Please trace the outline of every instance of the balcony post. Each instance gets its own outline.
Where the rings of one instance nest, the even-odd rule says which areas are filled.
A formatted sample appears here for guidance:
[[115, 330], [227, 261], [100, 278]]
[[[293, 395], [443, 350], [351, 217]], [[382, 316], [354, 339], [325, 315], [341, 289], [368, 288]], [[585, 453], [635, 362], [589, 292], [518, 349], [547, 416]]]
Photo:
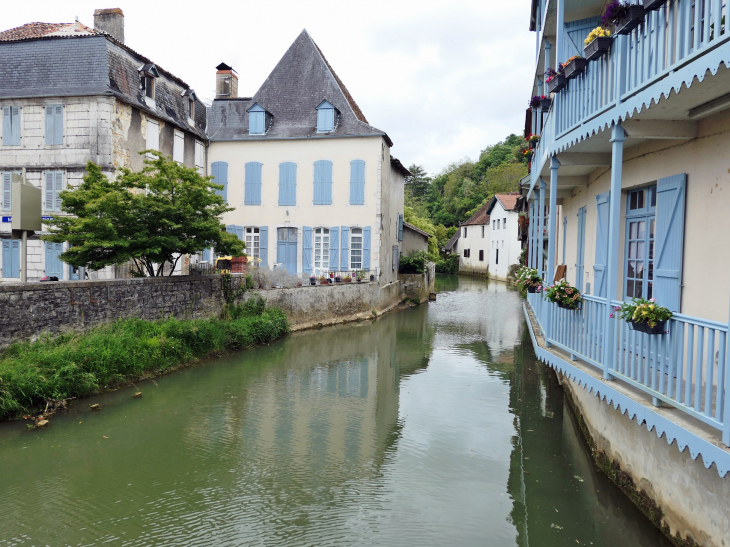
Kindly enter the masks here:
[[[549, 212], [547, 228], [548, 234], [548, 256], [546, 285], [552, 285], [555, 275], [556, 230], [557, 225], [555, 212], [557, 208], [557, 188], [559, 163], [556, 156], [552, 156], [550, 167], [551, 171], [550, 182]], [[552, 338], [552, 306], [547, 305], [545, 315], [546, 333], [546, 346], [550, 346], [547, 338]]]
[[542, 279], [544, 273], [543, 262], [543, 246], [544, 238], [545, 216], [545, 191], [546, 185], [541, 176], [540, 178], [540, 189], [538, 211], [538, 221], [537, 246], [536, 253], [538, 273]]
[[539, 219], [538, 218], [538, 203], [539, 191], [537, 188], [533, 191], [532, 200], [531, 229], [531, 250], [530, 254], [531, 268], [536, 269], [537, 267], [536, 253], [537, 247], [537, 232]]
[[534, 250], [534, 237], [533, 239], [535, 221], [534, 216], [534, 195], [532, 195], [529, 204], [529, 213], [528, 236], [528, 254], [527, 267], [532, 269]]
[[[723, 402], [724, 406], [723, 413], [722, 441], [724, 445], [730, 447], [730, 402], [728, 402], [727, 398], [730, 393], [730, 351], [725, 351], [725, 367], [724, 376], [725, 380]], [[730, 339], [730, 320], [729, 323], [729, 330], [728, 339]], [[718, 386], [718, 389], [723, 389], [723, 386]]]
[[603, 378], [610, 381], [612, 377], [609, 371], [613, 368], [615, 353], [614, 337], [616, 322], [609, 319], [611, 301], [617, 297], [618, 285], [618, 265], [620, 260], [618, 247], [621, 215], [620, 206], [621, 200], [623, 150], [623, 143], [625, 139], [625, 134], [622, 126], [620, 122], [613, 125], [611, 138], [612, 148], [611, 185], [609, 212], [608, 241], [608, 257], [606, 265], [606, 301], [603, 352]]

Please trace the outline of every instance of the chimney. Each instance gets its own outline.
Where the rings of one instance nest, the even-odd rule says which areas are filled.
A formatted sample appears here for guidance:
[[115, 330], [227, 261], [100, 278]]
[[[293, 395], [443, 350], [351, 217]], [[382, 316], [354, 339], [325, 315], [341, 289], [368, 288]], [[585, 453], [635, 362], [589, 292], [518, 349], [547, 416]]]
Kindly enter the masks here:
[[120, 8], [112, 8], [108, 9], [96, 9], [94, 12], [94, 30], [105, 32], [110, 35], [120, 43], [124, 44], [124, 14]]
[[224, 63], [220, 63], [216, 68], [217, 69], [216, 78], [216, 99], [223, 99], [238, 98], [238, 77], [236, 71], [230, 66]]

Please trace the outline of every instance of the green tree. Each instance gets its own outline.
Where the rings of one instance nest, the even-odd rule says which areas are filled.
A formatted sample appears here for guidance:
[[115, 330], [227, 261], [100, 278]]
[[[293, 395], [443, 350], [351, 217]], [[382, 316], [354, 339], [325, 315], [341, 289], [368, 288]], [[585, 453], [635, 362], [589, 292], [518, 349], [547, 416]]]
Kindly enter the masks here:
[[181, 255], [197, 253], [212, 246], [221, 254], [236, 256], [243, 254], [244, 244], [233, 234], [227, 233], [220, 219], [222, 214], [233, 209], [227, 206], [222, 196], [215, 193], [223, 187], [211, 182], [211, 177], [203, 177], [194, 169], [186, 167], [156, 152], [152, 152], [154, 159], [146, 159], [144, 168], [139, 172], [123, 169], [113, 182], [103, 175], [99, 166], [89, 161], [83, 183], [76, 188], [61, 192], [62, 203], [61, 210], [71, 216], [56, 216], [46, 223], [51, 226], [50, 235], [42, 236], [44, 241], [59, 243], [68, 241], [71, 247], [59, 257], [71, 265], [95, 270], [132, 261], [140, 273], [151, 277], [163, 275], [163, 265], [168, 262], [171, 274]]
[[431, 179], [423, 168], [423, 166], [413, 164], [408, 168], [412, 175], [406, 176], [404, 181], [406, 193], [410, 194], [413, 198], [421, 198], [425, 196], [429, 188]]

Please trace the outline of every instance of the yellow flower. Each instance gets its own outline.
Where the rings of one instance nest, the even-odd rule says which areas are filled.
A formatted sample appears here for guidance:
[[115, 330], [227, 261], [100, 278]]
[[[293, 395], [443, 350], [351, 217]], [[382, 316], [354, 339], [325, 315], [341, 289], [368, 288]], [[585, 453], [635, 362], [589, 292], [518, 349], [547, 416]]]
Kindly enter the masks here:
[[649, 309], [654, 309], [654, 305], [653, 304], [649, 306], [651, 308]]

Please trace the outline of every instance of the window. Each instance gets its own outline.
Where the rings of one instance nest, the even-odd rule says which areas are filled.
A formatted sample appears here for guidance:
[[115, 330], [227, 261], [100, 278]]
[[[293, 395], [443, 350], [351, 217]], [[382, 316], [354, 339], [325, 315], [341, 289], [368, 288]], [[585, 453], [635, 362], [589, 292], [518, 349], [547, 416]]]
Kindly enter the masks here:
[[479, 261], [484, 261], [484, 252], [483, 250], [479, 250]]
[[190, 119], [194, 119], [195, 113], [195, 101], [193, 97], [188, 98], [188, 116]]
[[63, 189], [63, 171], [47, 171], [45, 177], [45, 211], [60, 211], [61, 200], [59, 194]]
[[358, 270], [362, 269], [363, 253], [363, 232], [362, 228], [352, 228], [350, 231], [350, 269], [354, 270]]
[[194, 157], [195, 166], [200, 174], [204, 174], [204, 147], [202, 142], [196, 140], [195, 143], [195, 159]]
[[20, 278], [20, 250], [21, 240], [2, 239], [2, 272], [3, 278]]
[[463, 237], [466, 238], [467, 238], [467, 227], [464, 227], [463, 230]]
[[330, 132], [334, 130], [335, 124], [335, 111], [334, 106], [325, 100], [317, 107], [317, 132]]
[[262, 164], [258, 162], [247, 162], [245, 166], [244, 197], [244, 205], [261, 205], [262, 168]]
[[365, 191], [365, 162], [362, 160], [353, 160], [350, 164], [351, 168], [350, 183], [350, 205], [364, 205]]
[[404, 215], [399, 213], [398, 218], [398, 222], [397, 229], [398, 227], [397, 237], [397, 241], [403, 241], [403, 231]]
[[260, 231], [258, 227], [245, 227], [245, 236], [246, 254], [251, 257], [259, 258], [260, 254]]
[[464, 249], [464, 258], [469, 258], [470, 256], [470, 249]]
[[183, 132], [178, 130], [174, 130], [173, 156], [173, 160], [179, 163], [184, 163], [184, 143], [185, 141]]
[[49, 105], [45, 107], [45, 145], [63, 145], [63, 105]]
[[651, 187], [629, 192], [627, 201], [626, 232], [625, 298], [640, 297], [650, 299], [653, 295], [654, 267], [654, 245], [655, 235], [656, 187]]
[[319, 160], [314, 163], [314, 197], [313, 201], [314, 205], [332, 205], [332, 162], [328, 160]]
[[16, 146], [20, 144], [20, 107], [6, 106], [3, 109], [2, 142], [3, 146]]
[[11, 211], [12, 207], [12, 183], [18, 182], [18, 183], [22, 182], [22, 176], [21, 172], [3, 172], [2, 175], [2, 205], [1, 209], [4, 211]]
[[212, 163], [211, 168], [213, 178], [212, 182], [217, 185], [222, 185], [222, 189], [216, 189], [216, 194], [222, 196], [225, 202], [227, 202], [228, 168], [227, 162], [218, 161]]
[[503, 218], [502, 222], [502, 226], [506, 229], [506, 218]]
[[485, 226], [482, 226], [482, 233], [481, 235], [483, 239], [485, 236]]
[[330, 230], [327, 228], [314, 228], [314, 275], [318, 277], [329, 270], [330, 254]]
[[257, 103], [256, 103], [248, 110], [249, 116], [249, 135], [264, 135], [266, 130], [265, 126], [266, 110]]
[[140, 87], [145, 97], [154, 101], [155, 97], [155, 78], [159, 77], [159, 72], [153, 64], [146, 64], [138, 68], [140, 76]]
[[290, 162], [284, 162], [279, 165], [279, 206], [296, 206], [296, 176], [297, 164]]
[[498, 247], [495, 251], [496, 255], [495, 260], [495, 264], [498, 264], [499, 262], [499, 251]]
[[[159, 151], [159, 123], [153, 120], [147, 119], [147, 125], [146, 146], [148, 150]], [[147, 156], [151, 158], [155, 156], [149, 155]]]
[[145, 97], [152, 99], [154, 99], [154, 79], [151, 75], [145, 74], [143, 77], [143, 86]]

